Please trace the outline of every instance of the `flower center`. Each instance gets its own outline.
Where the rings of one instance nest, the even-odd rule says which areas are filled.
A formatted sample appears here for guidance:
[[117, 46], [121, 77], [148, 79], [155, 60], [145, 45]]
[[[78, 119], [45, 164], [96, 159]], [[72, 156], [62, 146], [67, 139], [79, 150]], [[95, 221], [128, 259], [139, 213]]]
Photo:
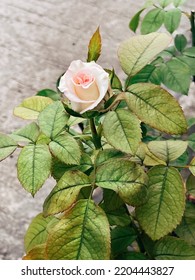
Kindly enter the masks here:
[[95, 78], [90, 74], [82, 72], [77, 73], [73, 78], [73, 83], [74, 81], [75, 85], [79, 85], [84, 87], [88, 87], [89, 86], [94, 82]]

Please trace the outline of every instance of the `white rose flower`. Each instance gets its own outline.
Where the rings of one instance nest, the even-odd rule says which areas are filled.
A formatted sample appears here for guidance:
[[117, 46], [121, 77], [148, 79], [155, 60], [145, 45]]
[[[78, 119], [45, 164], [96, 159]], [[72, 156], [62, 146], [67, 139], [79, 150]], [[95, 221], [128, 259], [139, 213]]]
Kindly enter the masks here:
[[70, 65], [68, 69], [65, 74], [61, 77], [59, 85], [59, 90], [64, 93], [65, 96], [71, 101], [72, 109], [82, 114], [87, 111], [93, 109], [99, 104], [106, 94], [108, 89], [109, 83], [109, 76], [107, 72], [100, 66], [93, 61], [91, 62], [83, 62], [80, 60], [74, 60]]

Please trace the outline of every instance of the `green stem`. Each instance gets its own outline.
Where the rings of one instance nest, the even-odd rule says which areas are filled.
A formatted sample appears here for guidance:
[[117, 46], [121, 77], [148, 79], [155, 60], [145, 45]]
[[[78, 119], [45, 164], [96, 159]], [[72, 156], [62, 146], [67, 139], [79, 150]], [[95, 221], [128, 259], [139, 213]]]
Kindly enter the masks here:
[[101, 142], [101, 138], [97, 132], [96, 127], [94, 121], [94, 120], [92, 117], [90, 120], [90, 126], [93, 140], [95, 147], [97, 150], [102, 148]]
[[140, 237], [140, 233], [138, 229], [133, 220], [132, 218], [131, 224], [133, 228], [137, 234], [137, 243], [139, 247], [141, 253], [145, 253], [145, 248], [143, 243]]
[[195, 44], [195, 11], [191, 11], [191, 15], [190, 19], [191, 25], [192, 39], [192, 45], [194, 48]]
[[[191, 25], [192, 40], [192, 47], [195, 47], [195, 11], [191, 11], [190, 21]], [[193, 76], [193, 82], [195, 82], [195, 76]]]

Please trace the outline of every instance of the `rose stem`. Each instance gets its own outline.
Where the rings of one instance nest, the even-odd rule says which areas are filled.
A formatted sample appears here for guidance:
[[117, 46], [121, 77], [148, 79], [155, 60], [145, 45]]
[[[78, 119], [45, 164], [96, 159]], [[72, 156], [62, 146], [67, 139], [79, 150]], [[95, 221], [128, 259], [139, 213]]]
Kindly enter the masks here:
[[90, 121], [90, 126], [92, 134], [92, 136], [95, 147], [97, 150], [102, 148], [100, 137], [97, 132], [96, 127], [94, 121], [94, 119], [92, 118], [88, 121]]
[[[195, 11], [193, 11], [195, 10], [191, 11], [190, 21], [191, 25], [192, 41], [192, 47], [195, 47]], [[195, 76], [193, 76], [193, 82], [195, 82]]]

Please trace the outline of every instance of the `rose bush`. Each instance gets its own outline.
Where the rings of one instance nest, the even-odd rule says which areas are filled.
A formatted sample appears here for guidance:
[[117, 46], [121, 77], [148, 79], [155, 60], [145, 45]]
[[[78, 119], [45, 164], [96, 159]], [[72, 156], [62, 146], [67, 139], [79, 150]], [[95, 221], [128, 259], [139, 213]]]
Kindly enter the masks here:
[[[63, 260], [95, 260], [120, 259], [124, 260], [195, 259], [195, 156], [195, 133], [189, 134], [195, 124], [195, 117], [187, 121], [179, 103], [162, 85], [186, 94], [187, 85], [181, 92], [176, 85], [182, 86], [187, 80], [192, 81], [195, 62], [195, 47], [188, 48], [185, 36], [177, 36], [173, 42], [171, 35], [156, 32], [135, 36], [122, 42], [119, 47], [118, 56], [121, 67], [127, 76], [123, 84], [112, 68], [105, 71], [96, 62], [101, 53], [101, 37], [98, 28], [89, 42], [87, 62], [76, 60], [71, 63], [66, 73], [61, 75], [57, 86], [64, 94], [45, 88], [34, 96], [25, 99], [14, 111], [15, 116], [34, 121], [9, 135], [0, 133], [0, 161], [11, 155], [17, 148], [21, 149], [17, 164], [18, 179], [23, 187], [34, 197], [50, 175], [56, 180], [55, 186], [45, 199], [42, 212], [33, 219], [26, 233], [24, 240], [26, 254], [22, 259], [29, 260]], [[172, 31], [174, 22], [171, 17], [179, 13], [178, 1], [174, 1], [175, 9], [166, 10]], [[139, 20], [140, 11], [130, 24], [135, 29]], [[195, 36], [194, 15], [192, 11], [191, 21]], [[182, 174], [186, 168], [189, 175], [187, 179]], [[168, 1], [160, 1], [163, 9]], [[71, 102], [72, 110], [67, 106], [67, 102]], [[76, 124], [80, 125], [81, 130], [75, 129]], [[95, 108], [96, 112], [85, 112]], [[162, 12], [160, 6], [156, 13]]]
[[109, 75], [103, 68], [93, 61], [89, 62], [83, 62], [80, 60], [74, 60], [70, 65], [68, 69], [62, 77], [61, 77], [59, 85], [59, 90], [64, 93], [65, 96], [71, 101], [72, 109], [82, 114], [87, 111], [93, 109], [99, 104], [106, 94], [109, 84]]

